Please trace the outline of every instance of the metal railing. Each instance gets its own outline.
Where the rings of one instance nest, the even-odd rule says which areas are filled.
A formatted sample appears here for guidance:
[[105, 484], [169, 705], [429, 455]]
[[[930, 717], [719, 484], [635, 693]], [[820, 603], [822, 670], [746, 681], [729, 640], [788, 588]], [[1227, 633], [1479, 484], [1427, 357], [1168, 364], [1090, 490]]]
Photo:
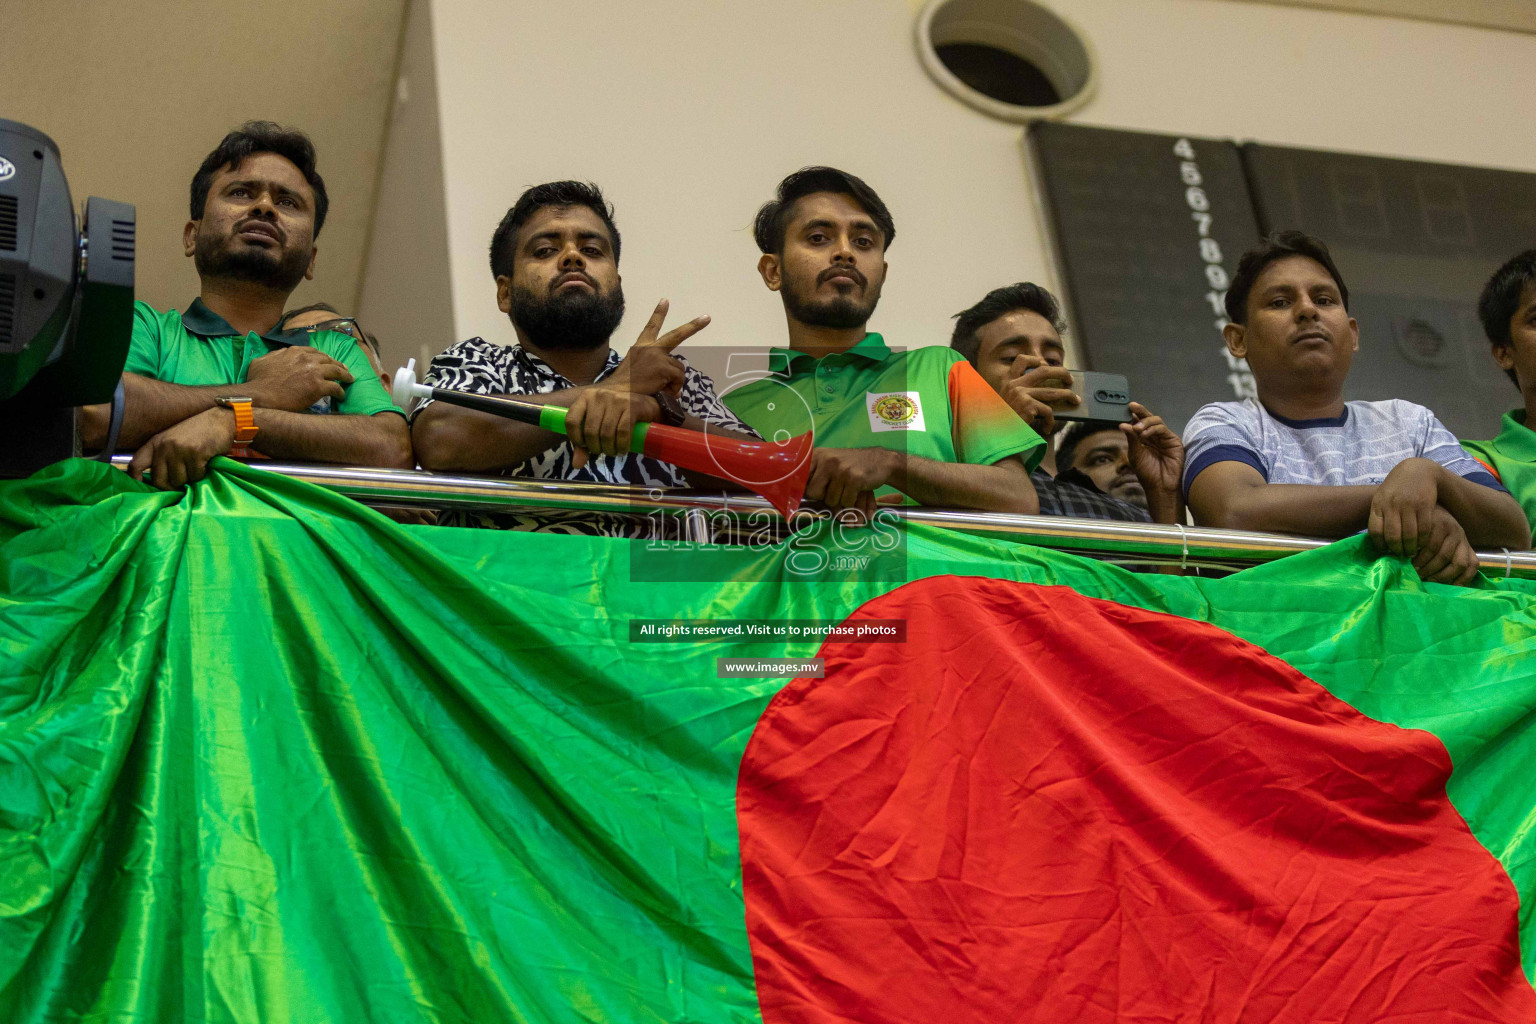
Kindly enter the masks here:
[[[782, 522], [766, 501], [751, 495], [679, 489], [656, 489], [570, 482], [447, 474], [429, 472], [254, 460], [247, 465], [327, 488], [368, 505], [493, 512], [581, 512], [681, 519], [686, 539], [702, 543], [730, 543], [733, 537], [762, 531]], [[882, 505], [884, 511], [907, 522], [1080, 553], [1121, 563], [1238, 569], [1328, 545], [1329, 539], [1197, 527]], [[1536, 551], [1479, 551], [1480, 566], [1486, 575], [1536, 578]], [[130, 456], [117, 455], [112, 464], [125, 467]]]

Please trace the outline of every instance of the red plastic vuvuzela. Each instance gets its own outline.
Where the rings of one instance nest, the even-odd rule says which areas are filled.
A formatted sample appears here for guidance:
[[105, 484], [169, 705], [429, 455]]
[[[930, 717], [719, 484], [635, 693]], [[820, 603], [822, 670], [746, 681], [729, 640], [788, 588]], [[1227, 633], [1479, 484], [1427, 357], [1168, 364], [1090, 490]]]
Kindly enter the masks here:
[[813, 441], [810, 432], [779, 442], [737, 440], [659, 424], [644, 425], [641, 451], [647, 455], [689, 470], [705, 473], [741, 484], [765, 498], [787, 521], [800, 506], [810, 470]]
[[[740, 484], [767, 500], [787, 521], [799, 509], [810, 471], [812, 436], [808, 433], [775, 442], [738, 440], [660, 424], [642, 423], [635, 425], [628, 448], [687, 470], [703, 473]], [[553, 405], [543, 405], [503, 395], [481, 395], [418, 384], [415, 378], [415, 359], [395, 372], [392, 395], [402, 408], [408, 408], [413, 400], [429, 398], [538, 426], [564, 435], [567, 409]]]

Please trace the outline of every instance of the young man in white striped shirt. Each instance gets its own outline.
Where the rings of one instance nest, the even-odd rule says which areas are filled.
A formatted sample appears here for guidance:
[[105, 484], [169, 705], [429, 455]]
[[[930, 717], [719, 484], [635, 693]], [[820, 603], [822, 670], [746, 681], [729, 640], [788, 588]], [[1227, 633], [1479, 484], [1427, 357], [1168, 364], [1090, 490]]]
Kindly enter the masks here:
[[1184, 484], [1190, 508], [1198, 525], [1340, 537], [1366, 529], [1380, 551], [1410, 558], [1422, 579], [1467, 584], [1477, 572], [1474, 546], [1526, 549], [1532, 536], [1519, 505], [1426, 408], [1404, 401], [1344, 402], [1342, 389], [1359, 342], [1358, 323], [1347, 313], [1348, 292], [1325, 244], [1299, 231], [1279, 233], [1243, 255], [1225, 300], [1230, 323], [1223, 332], [1230, 354], [1247, 360], [1257, 384], [1258, 398], [1205, 405], [1186, 426]]

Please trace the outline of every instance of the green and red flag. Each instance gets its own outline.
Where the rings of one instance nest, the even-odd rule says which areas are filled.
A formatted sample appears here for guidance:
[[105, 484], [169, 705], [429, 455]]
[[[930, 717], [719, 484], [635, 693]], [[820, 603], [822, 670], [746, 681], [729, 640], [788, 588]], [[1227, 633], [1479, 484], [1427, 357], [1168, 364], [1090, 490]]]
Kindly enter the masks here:
[[[0, 488], [0, 1021], [465, 1022], [1536, 1021], [1536, 966], [1536, 587], [1495, 579], [1464, 589], [1425, 584], [1358, 538], [1218, 580], [1135, 574], [1076, 556], [916, 527], [859, 577], [807, 582], [776, 548], [680, 548], [671, 582], [632, 573], [630, 541], [396, 526], [346, 498], [230, 462], [184, 493], [152, 492], [103, 466], [75, 461]], [[793, 638], [637, 642], [633, 620], [905, 622], [903, 643]], [[720, 678], [719, 657], [824, 657], [824, 678]]]

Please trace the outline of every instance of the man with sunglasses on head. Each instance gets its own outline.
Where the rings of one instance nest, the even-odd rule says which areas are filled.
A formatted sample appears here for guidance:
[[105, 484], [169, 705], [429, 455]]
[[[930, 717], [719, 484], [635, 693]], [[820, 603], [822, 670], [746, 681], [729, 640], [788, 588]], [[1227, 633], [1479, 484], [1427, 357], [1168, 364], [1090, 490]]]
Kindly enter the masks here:
[[[303, 330], [311, 334], [327, 331], [339, 332], [353, 338], [366, 357], [371, 368], [387, 392], [393, 383], [382, 367], [382, 359], [377, 340], [373, 335], [365, 332], [355, 318], [344, 316], [334, 307], [322, 301], [286, 312], [278, 323], [278, 330], [288, 332]], [[438, 521], [438, 513], [434, 510], [410, 507], [374, 505], [374, 509], [389, 518], [404, 525], [435, 525]]]
[[[183, 311], [160, 312], [141, 301], [136, 304], [132, 339], [123, 377], [125, 404], [117, 446], [134, 452], [129, 474], [167, 490], [201, 479], [211, 458], [223, 454], [409, 468], [414, 465], [407, 426], [354, 337], [337, 330], [281, 329], [282, 310], [297, 285], [313, 276], [317, 237], [329, 204], [310, 140], [302, 133], [257, 120], [235, 130], [206, 158], [191, 182], [190, 220], [184, 230], [184, 253], [194, 260], [201, 282], [200, 295]], [[82, 409], [81, 434], [87, 448], [102, 448], [108, 435], [109, 406]]]
[[392, 378], [383, 368], [381, 351], [376, 337], [364, 331], [356, 318], [342, 315], [335, 307], [323, 302], [319, 302], [286, 312], [279, 322], [279, 329], [284, 331], [303, 330], [312, 334], [318, 331], [337, 331], [353, 338], [367, 359], [371, 368], [387, 392], [392, 389]]

